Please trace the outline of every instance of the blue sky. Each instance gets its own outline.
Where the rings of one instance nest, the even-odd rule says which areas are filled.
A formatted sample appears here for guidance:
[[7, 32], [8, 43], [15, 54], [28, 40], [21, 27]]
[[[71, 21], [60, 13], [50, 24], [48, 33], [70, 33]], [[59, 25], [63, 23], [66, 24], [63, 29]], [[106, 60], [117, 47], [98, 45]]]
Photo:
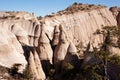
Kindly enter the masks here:
[[32, 12], [35, 13], [36, 16], [44, 16], [48, 14], [52, 14], [50, 13], [55, 12], [62, 10], [66, 8], [75, 2], [82, 3], [96, 4], [100, 4], [105, 5], [109, 7], [114, 6], [119, 6], [120, 8], [120, 0], [0, 0], [0, 10], [9, 11], [26, 11], [32, 13]]

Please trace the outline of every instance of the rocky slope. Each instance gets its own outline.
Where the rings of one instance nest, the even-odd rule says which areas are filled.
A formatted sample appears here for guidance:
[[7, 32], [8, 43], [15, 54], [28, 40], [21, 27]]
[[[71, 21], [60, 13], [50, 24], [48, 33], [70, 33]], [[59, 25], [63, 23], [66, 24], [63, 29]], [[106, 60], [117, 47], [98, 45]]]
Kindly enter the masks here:
[[[75, 45], [80, 47], [80, 53], [78, 54], [83, 54], [83, 53], [86, 49], [89, 44], [92, 44], [92, 48], [91, 46], [90, 49], [91, 51], [93, 46], [94, 47], [99, 47], [99, 44], [103, 42], [103, 38], [104, 39], [102, 35], [96, 35], [92, 34], [98, 29], [101, 29], [103, 25], [104, 26], [115, 26], [120, 24], [119, 21], [119, 13], [116, 21], [116, 12], [114, 17], [106, 6], [82, 4], [75, 3], [66, 9], [55, 14], [49, 15], [39, 20], [35, 17], [35, 15], [30, 13], [24, 12], [7, 12], [1, 11], [0, 14], [0, 65], [4, 67], [10, 68], [17, 68], [18, 73], [22, 73], [25, 69], [29, 70], [32, 75], [33, 79], [34, 80], [44, 80], [48, 75], [49, 77], [49, 72], [51, 68], [51, 65], [55, 65], [54, 66], [56, 72], [55, 77], [60, 79], [60, 71], [63, 66], [68, 62], [72, 64], [76, 65], [77, 60], [79, 59], [77, 51]], [[119, 49], [115, 49], [113, 49], [118, 51], [119, 53]]]

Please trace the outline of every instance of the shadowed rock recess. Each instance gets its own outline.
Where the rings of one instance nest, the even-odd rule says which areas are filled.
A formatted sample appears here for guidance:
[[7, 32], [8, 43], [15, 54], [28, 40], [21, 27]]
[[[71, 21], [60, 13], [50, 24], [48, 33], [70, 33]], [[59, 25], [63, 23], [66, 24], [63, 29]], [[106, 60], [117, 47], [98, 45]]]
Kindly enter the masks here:
[[[24, 70], [28, 70], [31, 78], [30, 80], [44, 80], [50, 75], [49, 73], [51, 69], [55, 69], [54, 75], [55, 79], [60, 80], [62, 80], [62, 76], [61, 78], [62, 73], [61, 71], [65, 64], [70, 63], [78, 67], [79, 69], [80, 63], [79, 64], [80, 57], [78, 56], [87, 56], [83, 54], [85, 53], [84, 52], [87, 48], [89, 44], [93, 44], [91, 45], [89, 50], [92, 51], [94, 46], [95, 47], [99, 48], [100, 46], [99, 44], [103, 43], [103, 35], [96, 35], [92, 34], [98, 29], [101, 29], [103, 25], [104, 26], [120, 26], [120, 8], [114, 7], [110, 8], [110, 11], [107, 7], [99, 5], [75, 3], [74, 4], [64, 10], [60, 11], [57, 13], [50, 15], [48, 15], [40, 19], [36, 17], [33, 13], [21, 12], [9, 12], [1, 11], [0, 14], [0, 66], [10, 69], [17, 68], [17, 73], [22, 74], [24, 74]], [[116, 51], [120, 56], [120, 49], [116, 48], [113, 48], [112, 51]], [[81, 49], [79, 52], [76, 46], [80, 46], [81, 43]]]

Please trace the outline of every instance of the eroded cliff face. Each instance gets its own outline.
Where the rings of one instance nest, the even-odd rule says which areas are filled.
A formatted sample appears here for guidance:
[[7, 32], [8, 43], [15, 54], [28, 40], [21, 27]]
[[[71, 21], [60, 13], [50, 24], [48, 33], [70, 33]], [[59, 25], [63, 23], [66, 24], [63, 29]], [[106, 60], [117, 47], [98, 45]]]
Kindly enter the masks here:
[[[86, 51], [88, 46], [89, 47], [89, 51], [93, 51], [93, 47], [99, 48], [100, 44], [104, 41], [104, 39], [103, 35], [94, 35], [97, 29], [101, 29], [103, 25], [104, 26], [116, 26], [118, 21], [120, 20], [117, 21], [110, 11], [104, 6], [97, 6], [85, 4], [73, 4], [73, 5], [64, 10], [52, 15], [47, 16], [39, 20], [32, 14], [24, 12], [0, 12], [0, 65], [8, 68], [17, 67], [18, 67], [18, 72], [22, 73], [26, 66], [33, 76], [33, 79], [37, 80], [38, 79], [44, 80], [48, 75], [49, 77], [50, 66], [53, 65], [55, 66], [55, 70], [56, 72], [55, 77], [60, 79], [60, 71], [61, 69], [65, 64], [66, 63], [70, 62], [71, 64], [78, 65], [78, 63], [76, 64], [77, 60], [79, 60], [79, 57], [75, 45], [79, 47], [80, 47], [80, 52], [79, 54], [83, 55], [84, 51]], [[87, 61], [90, 57], [86, 57], [86, 53], [85, 56]], [[118, 49], [117, 49], [118, 53], [120, 50]]]
[[[75, 45], [80, 45], [78, 44], [82, 43], [83, 47], [86, 47], [90, 40], [91, 43], [93, 43], [93, 46], [98, 47], [98, 44], [102, 43], [103, 40], [102, 35], [97, 35], [96, 37], [93, 33], [98, 29], [101, 29], [103, 25], [104, 26], [112, 26], [117, 25], [117, 21], [116, 20], [113, 16], [112, 13], [107, 9], [109, 8], [103, 7], [99, 7], [101, 6], [94, 7], [93, 5], [93, 8], [88, 7], [89, 6], [91, 5], [87, 5], [87, 6], [88, 8], [84, 10], [84, 8], [82, 4], [79, 5], [82, 7], [82, 11], [81, 9], [76, 11], [77, 12], [72, 12], [77, 9], [72, 9], [74, 10], [70, 12], [69, 8], [67, 8], [67, 9], [56, 14], [47, 16], [44, 18], [43, 19], [45, 22], [47, 31], [52, 34], [53, 30], [55, 26], [60, 24], [63, 25], [66, 30], [68, 34], [68, 35], [72, 41], [73, 41]], [[77, 8], [79, 9], [79, 7]], [[42, 21], [41, 19], [40, 21]]]
[[[28, 69], [32, 75], [33, 77], [33, 79], [39, 79], [44, 80], [49, 74], [50, 69], [51, 65], [58, 63], [62, 64], [61, 63], [61, 61], [65, 63], [65, 61], [70, 62], [72, 62], [72, 60], [73, 59], [69, 56], [69, 58], [66, 56], [67, 54], [72, 56], [73, 55], [77, 55], [76, 47], [75, 46], [72, 42], [72, 41], [68, 36], [65, 29], [64, 30], [64, 26], [57, 25], [55, 29], [47, 26], [45, 25], [47, 24], [43, 23], [40, 24], [34, 15], [29, 13], [21, 12], [4, 12], [4, 16], [1, 17], [0, 24], [0, 33], [1, 31], [0, 37], [1, 41], [0, 42], [0, 57], [1, 57], [0, 61], [0, 65], [8, 68], [12, 68], [17, 67], [18, 71], [22, 73], [24, 69]], [[53, 32], [54, 34], [54, 38], [53, 38], [50, 33]], [[59, 65], [56, 65], [56, 72], [58, 69]], [[56, 33], [61, 33], [56, 35]], [[52, 46], [54, 46], [54, 50], [53, 48]], [[54, 62], [53, 59], [53, 57], [54, 58]], [[70, 58], [71, 58], [71, 60], [69, 60]], [[73, 50], [75, 51], [70, 51]], [[54, 31], [52, 30], [54, 29]], [[62, 51], [62, 55], [61, 53]], [[52, 32], [49, 32], [50, 31]], [[53, 56], [54, 54], [54, 57]]]
[[4, 15], [1, 15], [0, 24], [0, 42], [0, 65], [9, 68], [18, 67], [18, 72], [22, 72], [21, 73], [26, 69], [27, 65], [28, 67], [31, 72], [31, 73], [35, 79], [45, 79], [45, 75], [42, 68], [40, 60], [36, 51], [36, 47], [38, 46], [38, 42], [40, 35], [40, 24], [37, 19], [34, 15], [35, 14], [32, 14], [24, 12], [4, 12]]

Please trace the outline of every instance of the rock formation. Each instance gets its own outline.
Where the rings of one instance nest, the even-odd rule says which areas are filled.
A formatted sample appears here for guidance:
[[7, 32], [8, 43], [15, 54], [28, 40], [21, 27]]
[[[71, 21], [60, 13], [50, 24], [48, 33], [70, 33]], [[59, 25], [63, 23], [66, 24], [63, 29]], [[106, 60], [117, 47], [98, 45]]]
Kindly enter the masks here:
[[118, 14], [120, 10], [120, 8], [116, 6], [112, 7], [111, 6], [110, 10], [112, 13], [115, 19], [116, 19]]
[[28, 66], [29, 68], [31, 76], [32, 74], [33, 79], [37, 80], [36, 79], [43, 80], [47, 79], [46, 78], [44, 73], [42, 67], [40, 60], [36, 51], [33, 52], [35, 53], [30, 52], [29, 61], [28, 60], [29, 64]]
[[55, 59], [54, 63], [55, 62], [63, 61], [65, 57], [66, 53], [67, 55], [67, 51], [69, 44], [69, 42], [68, 37], [65, 31], [61, 25], [59, 27], [60, 31], [59, 40], [59, 42], [57, 46], [56, 47], [54, 54], [54, 61]]
[[0, 60], [0, 65], [9, 68], [14, 67], [15, 64], [20, 64], [19, 70], [17, 71], [22, 72], [26, 67], [28, 62], [29, 71], [30, 69], [31, 73], [35, 79], [45, 79], [45, 75], [42, 68], [40, 60], [38, 56], [38, 53], [36, 53], [36, 47], [38, 47], [38, 42], [40, 35], [41, 30], [40, 29], [40, 24], [35, 16], [32, 14], [24, 12], [4, 12], [4, 15], [1, 15], [0, 24], [0, 33], [1, 31], [0, 37], [1, 41], [0, 42]]
[[[78, 52], [75, 46], [80, 46], [79, 44], [81, 44], [81, 52], [86, 53], [82, 51], [87, 51], [88, 47], [90, 46], [89, 50], [92, 50], [92, 47], [93, 47], [99, 48], [100, 44], [104, 41], [103, 35], [94, 35], [95, 31], [99, 29], [101, 30], [102, 26], [116, 26], [116, 25], [120, 26], [120, 13], [113, 8], [110, 9], [113, 13], [110, 12], [109, 9], [104, 6], [83, 4], [74, 3], [74, 4], [64, 10], [58, 12], [58, 13], [51, 15], [45, 16], [47, 17], [42, 18], [38, 21], [34, 14], [29, 13], [25, 12], [0, 12], [0, 66], [3, 66], [9, 68], [15, 67], [15, 65], [19, 65], [18, 68], [19, 68], [17, 72], [22, 73], [26, 66], [32, 75], [33, 79], [39, 80], [45, 80], [46, 77], [49, 76], [49, 72], [51, 68], [51, 65], [54, 65], [55, 69], [55, 76], [59, 78], [61, 78], [59, 74], [66, 63], [70, 63], [74, 65], [75, 67], [78, 66], [79, 60], [79, 56], [77, 52]], [[118, 48], [113, 48], [110, 50], [114, 51]], [[84, 56], [89, 59], [90, 57], [85, 54]]]
[[[56, 33], [57, 31], [59, 32], [60, 30], [59, 37], [59, 41], [56, 40], [56, 41], [58, 44], [57, 43], [54, 51], [54, 64], [56, 73], [55, 78], [59, 80], [63, 79], [61, 78], [62, 72], [62, 71], [64, 67], [67, 63], [70, 63], [74, 65], [74, 64], [76, 60], [76, 57], [78, 60], [78, 56], [76, 48], [74, 44], [73, 44], [68, 36], [68, 35], [65, 30], [63, 26], [61, 25], [59, 25], [59, 30], [56, 26], [55, 29]], [[58, 33], [57, 32], [55, 35], [57, 38], [58, 35]], [[52, 38], [55, 39], [56, 39], [56, 38]], [[54, 39], [53, 41], [55, 41]]]
[[115, 7], [111, 7], [110, 10], [117, 21], [117, 25], [120, 26], [120, 16], [119, 18], [120, 14], [120, 7], [114, 6]]
[[54, 31], [53, 35], [54, 33], [52, 41], [52, 46], [57, 46], [59, 42], [59, 37], [60, 33], [59, 26], [55, 26]]
[[24, 53], [21, 45], [14, 34], [9, 30], [9, 27], [11, 26], [6, 26], [11, 24], [7, 24], [7, 21], [1, 21], [0, 24], [1, 22], [0, 31], [1, 32], [0, 37], [1, 41], [0, 42], [0, 58], [1, 56], [0, 60], [1, 58], [0, 63], [1, 65], [9, 68], [13, 67], [14, 64], [21, 64], [22, 67], [23, 65], [23, 69], [25, 69], [27, 62], [26, 61], [23, 53]]
[[[94, 44], [92, 45], [98, 47], [101, 42], [102, 44], [103, 39], [101, 35], [94, 36], [96, 35], [92, 34], [98, 29], [101, 29], [103, 25], [104, 26], [110, 26], [117, 25], [117, 21], [116, 20], [113, 16], [111, 12], [110, 13], [109, 9], [104, 6], [99, 6], [101, 5], [95, 6], [96, 5], [91, 5], [85, 4], [87, 5], [81, 4], [73, 4], [73, 5], [64, 10], [57, 13], [56, 14], [47, 16], [44, 18], [43, 19], [45, 22], [46, 26], [49, 26], [51, 29], [50, 28], [49, 31], [52, 36], [53, 31], [54, 31], [55, 30], [51, 28], [54, 28], [56, 25], [61, 24], [62, 24], [66, 30], [68, 34], [68, 35], [75, 45], [79, 45], [77, 44], [82, 43], [83, 47], [85, 48], [89, 42], [89, 41]], [[50, 30], [54, 30], [52, 31], [50, 31]], [[89, 7], [90, 6], [92, 7]]]

